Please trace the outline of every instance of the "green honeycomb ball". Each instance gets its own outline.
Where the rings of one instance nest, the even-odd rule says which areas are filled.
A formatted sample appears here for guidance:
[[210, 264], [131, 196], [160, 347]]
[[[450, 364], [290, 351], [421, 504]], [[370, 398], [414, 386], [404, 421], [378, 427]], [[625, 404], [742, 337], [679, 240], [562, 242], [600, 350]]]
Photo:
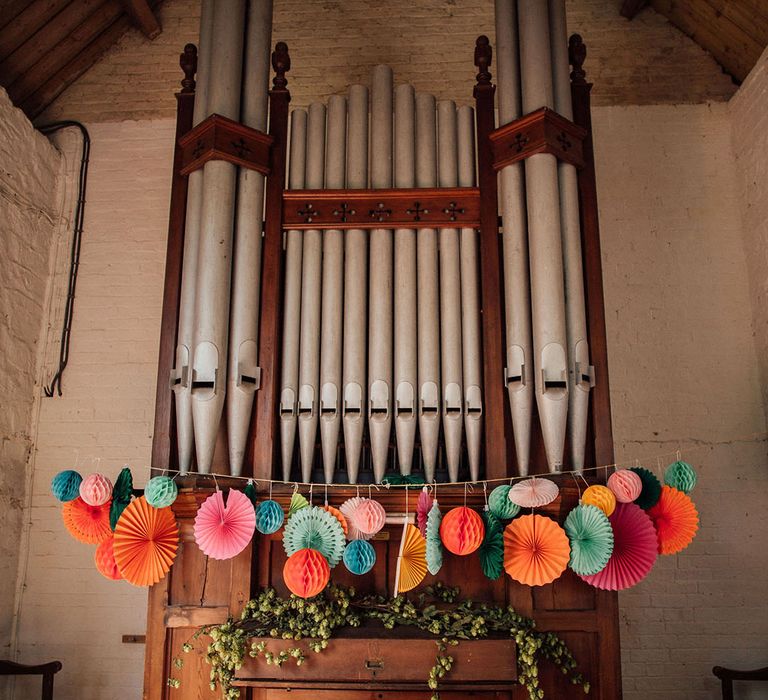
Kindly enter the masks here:
[[664, 478], [665, 484], [688, 494], [694, 489], [697, 483], [697, 476], [695, 471], [691, 465], [683, 461], [676, 461], [668, 466], [665, 471]]
[[518, 515], [520, 511], [520, 507], [508, 499], [511, 485], [502, 485], [495, 488], [490, 494], [488, 500], [489, 509], [492, 514], [501, 520], [510, 520]]
[[168, 507], [174, 503], [177, 497], [178, 490], [175, 482], [170, 477], [164, 476], [158, 476], [152, 478], [147, 484], [145, 490], [145, 496], [148, 503], [155, 508], [161, 508]]

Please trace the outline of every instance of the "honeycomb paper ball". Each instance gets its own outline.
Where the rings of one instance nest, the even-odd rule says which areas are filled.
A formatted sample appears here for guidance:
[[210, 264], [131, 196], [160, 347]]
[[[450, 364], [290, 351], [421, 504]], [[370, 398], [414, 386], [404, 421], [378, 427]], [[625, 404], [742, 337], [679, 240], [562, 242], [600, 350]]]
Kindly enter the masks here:
[[174, 480], [166, 476], [156, 476], [149, 480], [145, 489], [145, 496], [148, 504], [156, 508], [162, 508], [171, 506], [177, 498], [178, 489]]
[[261, 534], [269, 535], [278, 531], [283, 524], [285, 515], [282, 508], [278, 502], [270, 499], [261, 502], [256, 509], [256, 528]]
[[586, 489], [582, 495], [581, 500], [581, 504], [595, 506], [604, 512], [606, 516], [610, 516], [616, 508], [616, 498], [613, 492], [607, 487], [600, 485], [593, 485]]
[[642, 491], [642, 482], [639, 476], [633, 471], [626, 469], [620, 469], [613, 473], [608, 479], [607, 486], [615, 496], [617, 502], [623, 503], [627, 503], [635, 501]]
[[645, 511], [654, 506], [655, 506], [659, 499], [662, 491], [662, 486], [658, 478], [649, 470], [643, 467], [633, 467], [630, 469], [640, 477], [642, 484], [642, 490], [640, 495], [634, 502]]
[[328, 585], [330, 574], [330, 567], [327, 561], [318, 551], [311, 549], [300, 549], [288, 558], [284, 566], [283, 573], [284, 580], [291, 593], [302, 598], [310, 598], [320, 593]]
[[697, 477], [696, 473], [691, 465], [682, 461], [676, 461], [668, 466], [664, 475], [664, 482], [666, 485], [688, 494], [693, 490], [697, 483]]
[[115, 560], [113, 548], [114, 541], [114, 537], [109, 537], [99, 544], [95, 551], [94, 560], [96, 568], [105, 578], [112, 580], [122, 580], [123, 577], [118, 568]]
[[352, 514], [355, 527], [362, 533], [367, 536], [371, 536], [377, 533], [384, 527], [386, 520], [386, 513], [384, 507], [379, 503], [369, 498], [365, 498], [355, 509]]
[[376, 559], [376, 553], [374, 548], [368, 541], [359, 539], [349, 542], [344, 551], [343, 560], [346, 567], [350, 572], [356, 575], [362, 575], [370, 571], [374, 566]]
[[113, 486], [110, 480], [101, 474], [96, 473], [88, 476], [81, 483], [79, 489], [80, 496], [87, 505], [98, 506], [105, 504], [111, 499]]
[[502, 485], [495, 488], [490, 494], [488, 500], [488, 506], [491, 513], [498, 518], [502, 520], [509, 520], [517, 516], [520, 511], [520, 507], [509, 499], [509, 493], [511, 489], [511, 485]]
[[458, 507], [449, 511], [442, 519], [440, 527], [440, 537], [445, 547], [451, 552], [458, 555], [469, 555], [478, 549], [482, 543], [485, 532], [485, 527], [481, 516], [475, 511], [467, 507]]
[[68, 502], [73, 500], [79, 496], [79, 490], [82, 480], [82, 476], [77, 472], [73, 470], [66, 470], [58, 473], [53, 479], [51, 485], [51, 489], [52, 493], [56, 499], [62, 502]]

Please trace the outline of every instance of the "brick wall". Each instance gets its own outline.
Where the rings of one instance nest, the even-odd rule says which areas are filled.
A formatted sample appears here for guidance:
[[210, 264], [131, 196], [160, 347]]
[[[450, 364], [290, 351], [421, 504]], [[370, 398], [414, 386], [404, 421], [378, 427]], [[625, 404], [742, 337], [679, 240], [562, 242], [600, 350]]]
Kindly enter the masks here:
[[[274, 40], [286, 40], [292, 52], [292, 69], [288, 78], [295, 106], [344, 90], [350, 82], [367, 80], [372, 65], [390, 63], [399, 81], [412, 83], [419, 89], [433, 92], [439, 97], [469, 101], [474, 80], [473, 49], [476, 36], [484, 32], [493, 39], [493, 0], [419, 0], [390, 0], [384, 5], [376, 0], [314, 0], [275, 0]], [[587, 70], [595, 85], [593, 96], [597, 105], [701, 102], [728, 99], [736, 88], [708, 54], [649, 7], [642, 11], [631, 23], [618, 15], [619, 0], [568, 0], [569, 30], [582, 33], [589, 48]], [[162, 117], [172, 118], [175, 110], [173, 95], [179, 84], [178, 54], [186, 42], [197, 42], [199, 0], [165, 0], [158, 9], [164, 32], [152, 43], [136, 31], [129, 31], [103, 58], [52, 105], [42, 119], [69, 117], [91, 122]]]

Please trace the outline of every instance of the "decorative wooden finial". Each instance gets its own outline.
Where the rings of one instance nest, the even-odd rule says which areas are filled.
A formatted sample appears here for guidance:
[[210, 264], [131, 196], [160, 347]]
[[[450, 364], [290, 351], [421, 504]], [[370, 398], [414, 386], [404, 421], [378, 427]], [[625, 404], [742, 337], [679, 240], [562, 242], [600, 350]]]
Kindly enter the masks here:
[[573, 69], [570, 75], [571, 80], [573, 84], [586, 84], [586, 74], [583, 68], [583, 64], [586, 58], [587, 49], [580, 34], [573, 34], [569, 40], [569, 61]]
[[286, 42], [277, 42], [271, 58], [272, 66], [275, 72], [275, 76], [273, 82], [274, 89], [282, 90], [286, 88], [287, 82], [285, 75], [290, 69], [291, 62]]
[[489, 70], [492, 58], [492, 50], [488, 36], [482, 35], [477, 38], [474, 56], [474, 64], [478, 69], [478, 73], [476, 77], [478, 85], [490, 85], [491, 81], [491, 74]]
[[184, 51], [180, 55], [179, 65], [184, 73], [184, 78], [181, 82], [182, 89], [181, 93], [194, 93], [196, 85], [195, 76], [197, 69], [197, 48], [193, 43], [189, 43], [184, 47]]

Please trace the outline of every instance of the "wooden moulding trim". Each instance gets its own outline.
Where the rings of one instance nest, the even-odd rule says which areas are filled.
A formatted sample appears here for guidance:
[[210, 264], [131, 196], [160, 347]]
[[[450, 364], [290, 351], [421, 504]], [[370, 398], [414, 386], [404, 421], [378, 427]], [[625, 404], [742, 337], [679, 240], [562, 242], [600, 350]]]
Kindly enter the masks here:
[[283, 195], [283, 226], [287, 229], [306, 229], [455, 228], [478, 227], [480, 220], [480, 197], [478, 188], [413, 188], [408, 189], [352, 190], [301, 190], [285, 191]]
[[548, 153], [579, 168], [584, 167], [583, 142], [587, 135], [586, 130], [563, 117], [549, 108], [543, 107], [490, 133], [493, 155], [493, 166], [496, 171], [538, 153]]
[[182, 151], [182, 157], [180, 174], [185, 176], [194, 171], [203, 167], [206, 162], [213, 160], [224, 160], [239, 166], [255, 170], [265, 175], [269, 174], [270, 150], [273, 139], [269, 135], [217, 114], [213, 114], [199, 124], [178, 141]]

